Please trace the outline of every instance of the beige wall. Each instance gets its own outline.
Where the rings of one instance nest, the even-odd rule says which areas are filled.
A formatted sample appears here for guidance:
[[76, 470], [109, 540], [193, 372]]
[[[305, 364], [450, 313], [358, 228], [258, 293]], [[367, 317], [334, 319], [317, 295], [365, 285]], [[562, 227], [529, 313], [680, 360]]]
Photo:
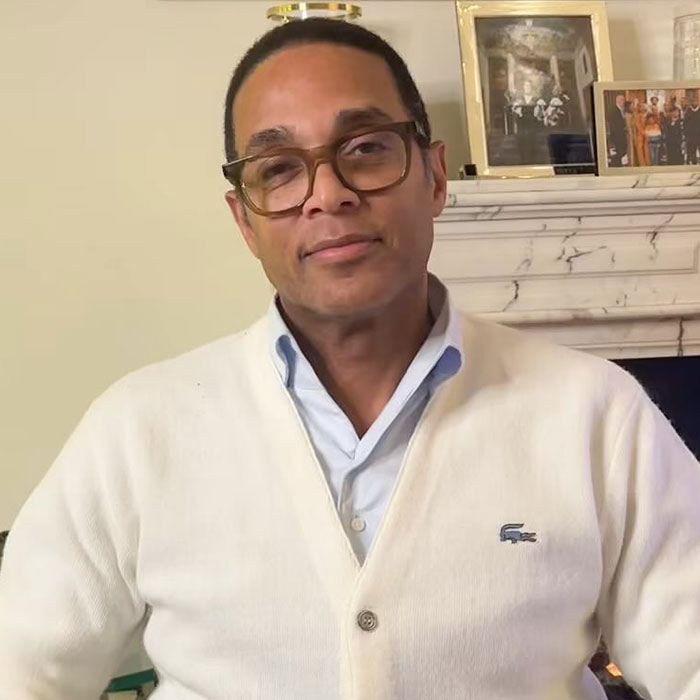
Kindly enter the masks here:
[[[91, 399], [125, 372], [243, 327], [266, 309], [270, 290], [256, 263], [241, 242], [223, 201], [221, 111], [227, 79], [238, 58], [255, 37], [271, 26], [263, 14], [269, 2], [185, 0], [1, 0], [0, 7], [0, 123], [2, 163], [0, 170], [0, 329], [0, 529], [9, 528], [24, 499], [44, 473]], [[429, 106], [437, 136], [448, 141], [451, 173], [467, 159], [456, 27], [453, 2], [365, 2], [365, 24], [386, 36], [406, 58]], [[617, 0], [609, 5], [617, 77], [626, 79], [671, 77], [672, 2]]]

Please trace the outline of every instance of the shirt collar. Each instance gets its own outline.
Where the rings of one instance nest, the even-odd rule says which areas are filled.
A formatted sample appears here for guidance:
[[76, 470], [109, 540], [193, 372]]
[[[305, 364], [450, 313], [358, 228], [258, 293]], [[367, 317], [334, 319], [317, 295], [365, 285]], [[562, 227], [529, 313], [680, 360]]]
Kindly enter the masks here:
[[448, 290], [436, 276], [429, 274], [428, 296], [431, 313], [435, 321], [429, 335], [424, 344], [435, 343], [439, 348], [438, 358], [432, 370], [432, 381], [434, 385], [458, 372], [463, 364], [464, 355], [463, 342], [463, 330], [460, 321], [459, 313], [452, 303]]
[[[463, 361], [463, 346], [462, 329], [457, 309], [452, 304], [448, 290], [437, 277], [429, 273], [428, 286], [428, 299], [431, 315], [434, 320], [433, 326], [419, 353], [429, 345], [439, 349], [438, 358], [432, 370], [434, 381], [440, 381], [456, 373], [461, 368]], [[269, 305], [267, 317], [270, 353], [274, 365], [285, 386], [289, 388], [299, 382], [296, 371], [299, 364], [299, 358], [304, 358], [304, 364], [308, 364], [296, 340], [284, 320], [279, 309], [279, 298], [277, 293]]]

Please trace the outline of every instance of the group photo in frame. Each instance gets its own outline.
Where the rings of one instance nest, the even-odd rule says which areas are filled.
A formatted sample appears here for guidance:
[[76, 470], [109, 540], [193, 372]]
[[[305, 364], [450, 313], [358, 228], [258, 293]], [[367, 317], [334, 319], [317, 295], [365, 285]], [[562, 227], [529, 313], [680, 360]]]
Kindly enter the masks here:
[[549, 176], [554, 174], [554, 166], [595, 166], [595, 119], [592, 85], [599, 80], [612, 81], [612, 64], [605, 3], [601, 1], [549, 0], [481, 1], [457, 0], [458, 25], [471, 159], [479, 176]]
[[700, 80], [692, 81], [649, 81], [601, 82], [594, 86], [596, 115], [599, 174], [630, 174], [636, 172], [700, 171]]

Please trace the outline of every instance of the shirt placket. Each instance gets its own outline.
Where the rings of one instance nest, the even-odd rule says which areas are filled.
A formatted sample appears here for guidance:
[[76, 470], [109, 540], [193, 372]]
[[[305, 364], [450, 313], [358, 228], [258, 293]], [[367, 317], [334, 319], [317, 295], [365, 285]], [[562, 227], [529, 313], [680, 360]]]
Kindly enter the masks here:
[[356, 486], [357, 482], [357, 477], [367, 462], [365, 458], [357, 464], [353, 458], [351, 466], [345, 474], [339, 496], [338, 508], [344, 528], [356, 554], [359, 561], [363, 561], [366, 547], [362, 537], [367, 528], [367, 522], [363, 513], [356, 508], [357, 500]]

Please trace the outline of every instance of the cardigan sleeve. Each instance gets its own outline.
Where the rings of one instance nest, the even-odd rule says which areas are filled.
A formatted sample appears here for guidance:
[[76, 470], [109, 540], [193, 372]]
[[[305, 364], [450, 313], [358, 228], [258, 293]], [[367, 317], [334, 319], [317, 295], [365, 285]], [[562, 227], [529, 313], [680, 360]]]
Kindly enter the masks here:
[[30, 495], [9, 531], [0, 576], [0, 700], [97, 700], [146, 619], [146, 608], [135, 587], [135, 565], [138, 522], [125, 466], [125, 450], [119, 447], [118, 429], [93, 405], [41, 482]]
[[619, 666], [626, 680], [645, 697], [654, 700], [697, 700], [700, 696], [700, 465], [663, 415], [640, 389], [619, 433], [610, 466], [607, 506], [603, 519], [604, 542], [608, 543], [606, 568], [607, 572], [598, 608], [598, 614], [612, 660]]

